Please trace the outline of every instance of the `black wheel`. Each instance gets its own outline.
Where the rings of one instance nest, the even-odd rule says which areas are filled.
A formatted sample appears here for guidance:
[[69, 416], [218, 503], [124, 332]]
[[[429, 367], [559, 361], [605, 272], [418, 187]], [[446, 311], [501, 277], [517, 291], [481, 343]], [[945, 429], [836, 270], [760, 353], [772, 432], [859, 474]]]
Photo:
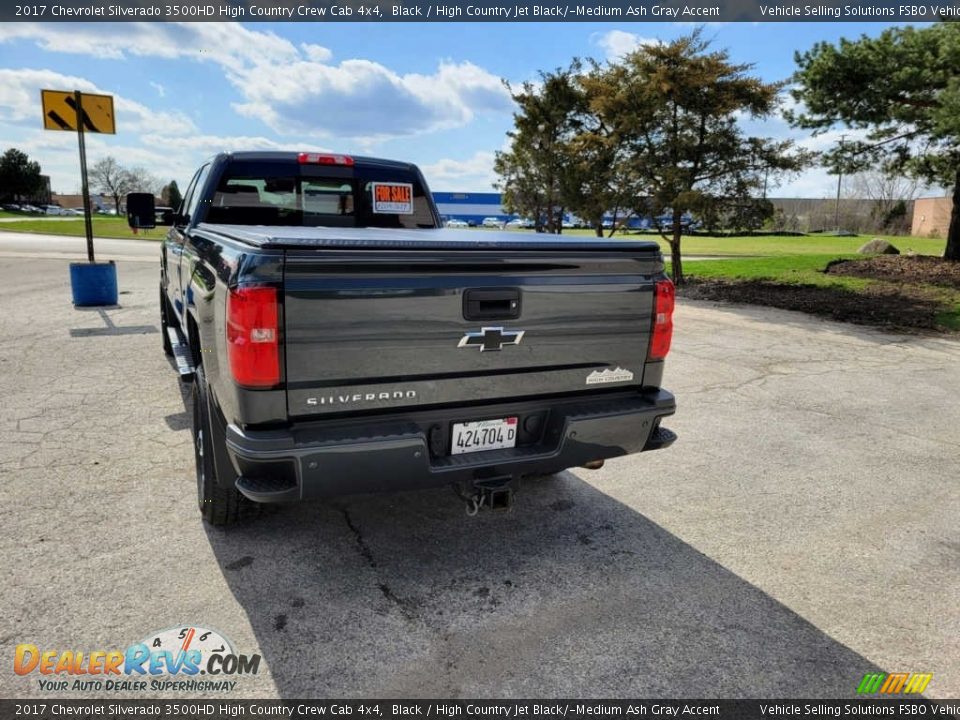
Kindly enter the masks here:
[[247, 499], [233, 487], [222, 487], [217, 481], [216, 464], [214, 458], [218, 441], [223, 444], [223, 438], [218, 438], [210, 416], [210, 411], [204, 375], [201, 367], [196, 370], [192, 391], [193, 419], [192, 430], [195, 455], [196, 475], [199, 509], [204, 520], [213, 526], [228, 526], [255, 513], [256, 505]]
[[165, 355], [169, 356], [173, 356], [173, 350], [167, 330], [169, 326], [168, 321], [168, 314], [167, 303], [162, 286], [160, 289], [160, 316], [162, 343]]

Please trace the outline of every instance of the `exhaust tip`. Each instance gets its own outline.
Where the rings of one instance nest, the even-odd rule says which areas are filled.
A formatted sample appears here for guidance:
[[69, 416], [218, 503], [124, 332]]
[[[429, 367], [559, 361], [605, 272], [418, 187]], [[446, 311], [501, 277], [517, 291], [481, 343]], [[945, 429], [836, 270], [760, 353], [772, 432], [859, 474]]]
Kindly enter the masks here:
[[584, 463], [581, 467], [591, 470], [596, 470], [602, 468], [606, 460], [600, 459]]

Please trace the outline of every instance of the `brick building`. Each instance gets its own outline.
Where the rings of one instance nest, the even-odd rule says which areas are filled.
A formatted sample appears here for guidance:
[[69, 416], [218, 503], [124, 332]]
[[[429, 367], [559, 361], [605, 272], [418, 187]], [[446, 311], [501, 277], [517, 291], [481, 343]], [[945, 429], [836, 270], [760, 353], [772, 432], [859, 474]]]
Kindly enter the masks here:
[[952, 207], [952, 199], [948, 197], [918, 198], [914, 204], [912, 227], [911, 235], [921, 237], [946, 238], [949, 225]]

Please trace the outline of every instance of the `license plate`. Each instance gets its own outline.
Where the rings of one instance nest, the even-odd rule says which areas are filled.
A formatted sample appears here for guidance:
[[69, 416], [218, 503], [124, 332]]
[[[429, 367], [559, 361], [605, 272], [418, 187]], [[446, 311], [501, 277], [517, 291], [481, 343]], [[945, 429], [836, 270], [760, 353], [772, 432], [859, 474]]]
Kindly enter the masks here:
[[453, 424], [451, 450], [452, 455], [495, 449], [512, 448], [516, 445], [517, 425], [517, 417]]

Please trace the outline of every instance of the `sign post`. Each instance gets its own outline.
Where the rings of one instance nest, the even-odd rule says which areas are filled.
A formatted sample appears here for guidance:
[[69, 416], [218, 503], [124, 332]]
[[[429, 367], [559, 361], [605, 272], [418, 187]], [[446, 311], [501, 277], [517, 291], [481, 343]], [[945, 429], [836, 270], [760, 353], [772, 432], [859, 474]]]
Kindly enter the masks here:
[[[91, 264], [95, 262], [93, 241], [92, 212], [89, 190], [85, 146], [85, 136], [83, 118], [82, 94], [79, 90], [74, 92], [76, 107], [76, 123], [78, 139], [80, 162], [82, 191], [84, 208], [85, 228], [88, 259]], [[119, 215], [119, 208], [116, 209]]]
[[70, 270], [74, 304], [78, 306], [115, 305], [118, 299], [116, 269], [112, 261], [108, 263], [96, 263], [94, 254], [92, 214], [86, 159], [85, 136], [87, 132], [115, 134], [114, 106], [112, 96], [69, 91], [41, 90], [44, 126], [46, 130], [76, 132], [78, 137], [85, 229], [88, 263], [71, 263]]

